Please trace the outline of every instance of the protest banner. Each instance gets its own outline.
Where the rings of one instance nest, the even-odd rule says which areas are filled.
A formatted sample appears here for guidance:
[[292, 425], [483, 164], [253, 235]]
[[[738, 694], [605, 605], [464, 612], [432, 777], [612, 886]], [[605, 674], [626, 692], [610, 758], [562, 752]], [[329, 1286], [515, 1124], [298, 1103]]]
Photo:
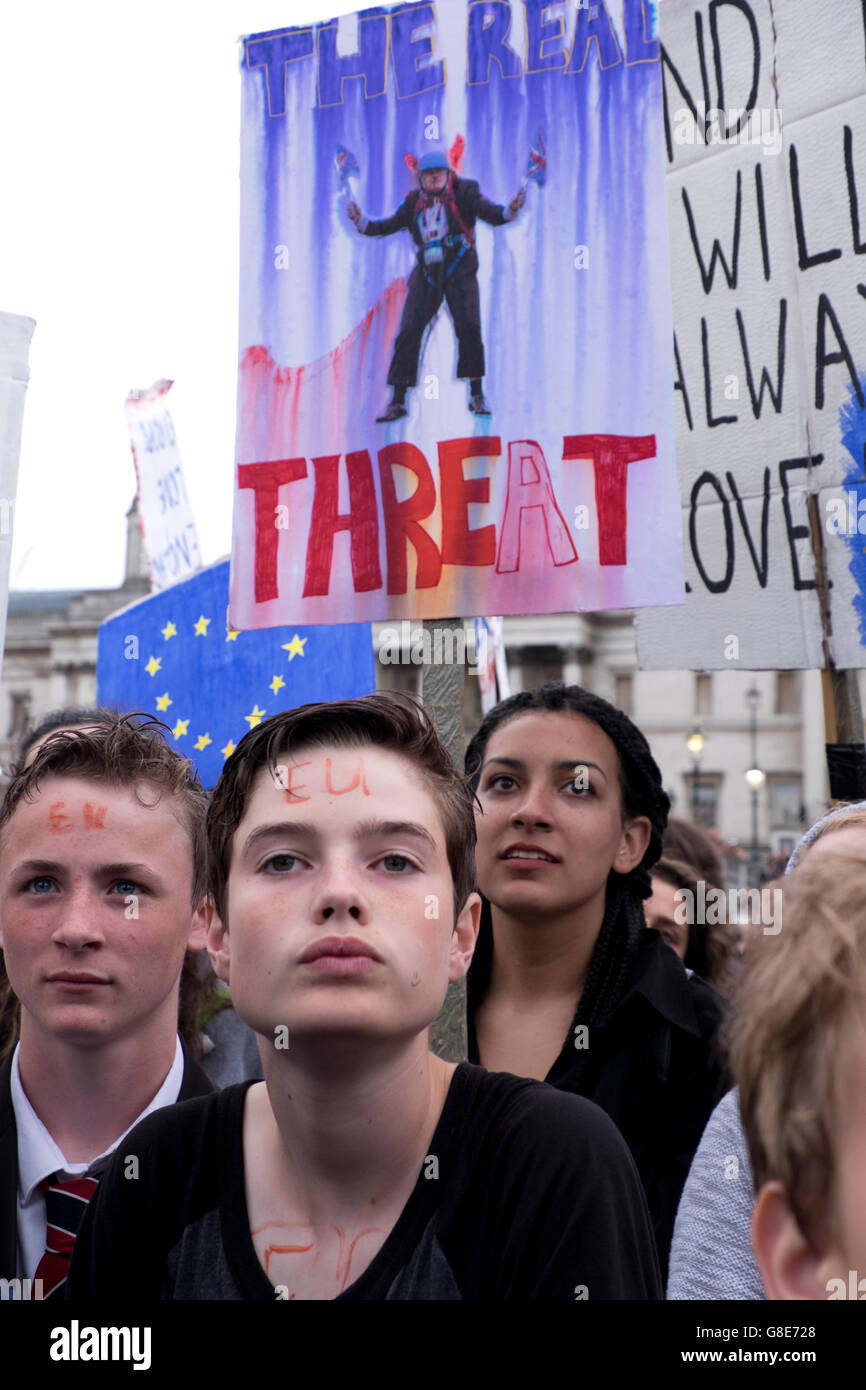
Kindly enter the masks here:
[[4, 651], [13, 527], [25, 393], [29, 377], [29, 346], [35, 326], [35, 319], [0, 311], [0, 654]]
[[242, 632], [226, 628], [229, 562], [224, 559], [164, 591], [135, 602], [100, 624], [98, 646], [97, 672], [98, 704], [157, 715], [170, 729], [176, 748], [195, 763], [204, 785], [211, 788], [243, 735], [271, 715], [311, 701], [350, 698], [369, 693], [376, 686], [370, 624], [276, 628], [263, 632]]
[[[866, 12], [862, 6], [792, 0], [668, 0], [659, 8], [675, 339], [676, 455], [683, 503], [682, 534], [686, 565], [686, 606], [637, 614], [638, 655], [643, 668], [726, 669], [850, 668], [866, 665], [866, 502], [866, 283], [866, 82], [863, 77]], [[828, 744], [841, 723], [862, 743], [862, 720], [832, 708], [833, 694], [852, 682], [826, 682]]]
[[[405, 4], [247, 37], [242, 43], [240, 362], [230, 611], [234, 626], [593, 610], [683, 602], [679, 507], [673, 454], [672, 345], [664, 196], [660, 66], [653, 7], [638, 0], [550, 7], [541, 0], [454, 0], [449, 5]], [[441, 202], [420, 186], [432, 163], [449, 169]]]
[[140, 520], [153, 590], [160, 590], [201, 569], [201, 558], [196, 528], [185, 484], [173, 422], [166, 399], [173, 381], [162, 379], [146, 390], [130, 392], [124, 405], [137, 477]]

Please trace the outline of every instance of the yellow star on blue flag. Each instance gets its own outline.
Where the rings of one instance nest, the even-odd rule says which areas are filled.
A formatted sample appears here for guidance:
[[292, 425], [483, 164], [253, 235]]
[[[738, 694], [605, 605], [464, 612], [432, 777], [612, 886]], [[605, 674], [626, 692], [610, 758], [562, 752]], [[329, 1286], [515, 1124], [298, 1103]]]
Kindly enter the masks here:
[[[356, 697], [375, 689], [374, 654], [370, 624], [269, 628], [238, 633], [227, 627], [229, 561], [222, 561], [163, 591], [156, 592], [105, 621], [100, 627], [97, 669], [98, 703], [127, 712], [142, 711], [165, 720], [168, 745], [195, 763], [205, 786], [212, 788], [227, 761], [247, 733], [277, 713], [313, 701]], [[134, 632], [144, 661], [124, 660], [126, 638]]]

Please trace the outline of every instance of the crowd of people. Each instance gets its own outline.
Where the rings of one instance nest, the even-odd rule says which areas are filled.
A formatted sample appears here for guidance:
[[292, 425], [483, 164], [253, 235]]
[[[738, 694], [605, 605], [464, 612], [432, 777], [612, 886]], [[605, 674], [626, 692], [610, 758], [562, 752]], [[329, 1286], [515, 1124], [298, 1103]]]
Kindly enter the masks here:
[[[725, 889], [720, 855], [707, 834], [674, 818], [647, 740], [626, 714], [582, 688], [553, 683], [505, 699], [486, 715], [456, 770], [420, 701], [394, 692], [305, 706], [270, 717], [243, 737], [210, 795], [154, 718], [99, 709], [59, 710], [28, 736], [0, 807], [0, 1279], [23, 1297], [50, 1299], [203, 1299], [824, 1299], [851, 1296], [851, 1271], [866, 1271], [866, 1224], [858, 1194], [866, 1163], [866, 1111], [858, 1103], [865, 1063], [866, 927], [858, 911], [859, 870], [866, 868], [866, 804], [836, 807], [802, 838], [779, 888], [784, 911], [769, 930], [751, 926], [743, 953], [732, 923], [678, 908]], [[451, 983], [466, 979], [467, 1060], [446, 1061], [429, 1050], [429, 1031]]]

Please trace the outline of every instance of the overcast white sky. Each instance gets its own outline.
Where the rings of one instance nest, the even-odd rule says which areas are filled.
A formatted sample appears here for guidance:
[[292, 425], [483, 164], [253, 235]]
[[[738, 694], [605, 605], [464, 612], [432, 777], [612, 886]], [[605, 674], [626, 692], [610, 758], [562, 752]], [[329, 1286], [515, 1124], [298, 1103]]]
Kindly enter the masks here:
[[364, 6], [329, 0], [8, 0], [0, 18], [0, 309], [36, 318], [26, 403], [10, 579], [14, 589], [111, 587], [122, 582], [126, 511], [135, 491], [135, 477], [123, 408], [127, 392], [165, 376], [176, 380], [169, 399], [205, 564], [230, 549], [237, 343], [239, 109], [238, 36], [343, 14]]

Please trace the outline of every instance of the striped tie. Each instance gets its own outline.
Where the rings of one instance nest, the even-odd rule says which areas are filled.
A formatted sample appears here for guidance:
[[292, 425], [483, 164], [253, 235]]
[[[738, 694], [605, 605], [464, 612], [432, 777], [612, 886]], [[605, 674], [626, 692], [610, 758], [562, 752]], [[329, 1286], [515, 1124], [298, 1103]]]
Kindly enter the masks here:
[[42, 1281], [44, 1299], [60, 1297], [67, 1277], [72, 1249], [88, 1203], [98, 1185], [98, 1179], [82, 1176], [59, 1182], [47, 1178], [40, 1185], [45, 1194], [47, 1226], [46, 1233], [46, 1249], [36, 1270], [35, 1279]]

